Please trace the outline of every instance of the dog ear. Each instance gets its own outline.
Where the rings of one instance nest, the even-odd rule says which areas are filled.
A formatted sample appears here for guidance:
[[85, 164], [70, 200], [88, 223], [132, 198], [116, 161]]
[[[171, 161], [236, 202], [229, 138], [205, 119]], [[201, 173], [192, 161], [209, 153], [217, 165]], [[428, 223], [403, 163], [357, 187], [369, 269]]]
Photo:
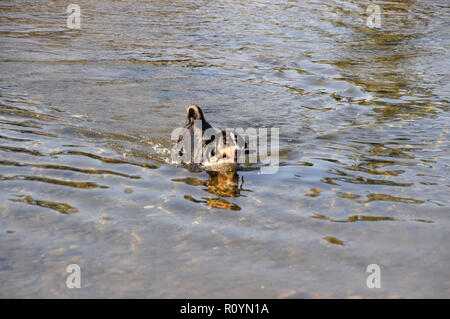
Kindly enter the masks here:
[[200, 120], [204, 121], [205, 120], [204, 117], [202, 110], [196, 105], [190, 105], [187, 109], [187, 121], [188, 123], [192, 122], [196, 120]]

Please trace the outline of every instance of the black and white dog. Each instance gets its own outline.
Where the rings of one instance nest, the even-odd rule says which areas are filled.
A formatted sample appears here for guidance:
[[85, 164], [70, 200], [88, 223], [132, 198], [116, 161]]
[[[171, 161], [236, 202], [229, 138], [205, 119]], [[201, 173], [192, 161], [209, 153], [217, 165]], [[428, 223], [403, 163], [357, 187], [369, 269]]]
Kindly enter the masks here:
[[187, 164], [196, 164], [205, 167], [216, 167], [224, 165], [235, 167], [239, 159], [245, 158], [245, 154], [248, 154], [248, 146], [246, 141], [238, 134], [224, 130], [220, 130], [212, 127], [206, 120], [200, 107], [196, 105], [190, 105], [187, 109], [187, 121], [181, 133], [178, 137], [178, 141], [174, 149], [174, 153], [178, 161]]

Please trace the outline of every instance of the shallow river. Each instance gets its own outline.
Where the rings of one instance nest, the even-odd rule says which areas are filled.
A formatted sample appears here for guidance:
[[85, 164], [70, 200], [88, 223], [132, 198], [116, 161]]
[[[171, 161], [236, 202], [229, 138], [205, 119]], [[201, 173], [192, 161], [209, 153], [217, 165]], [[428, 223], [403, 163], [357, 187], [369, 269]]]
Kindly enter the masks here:
[[[69, 29], [66, 24], [68, 1], [2, 1], [0, 5], [0, 297], [41, 297], [58, 298], [101, 297], [203, 297], [308, 298], [335, 297], [450, 297], [449, 192], [450, 9], [447, 1], [376, 1], [381, 9], [380, 29], [367, 27], [369, 1], [206, 0], [146, 1], [76, 1], [81, 10], [81, 29]], [[171, 131], [184, 124], [186, 107], [194, 102], [202, 107], [209, 122], [217, 127], [278, 128], [280, 133], [280, 167], [276, 174], [259, 174], [258, 164], [240, 169], [235, 176], [194, 171], [170, 163]], [[78, 264], [81, 270], [81, 289], [67, 289], [68, 264]], [[370, 263], [381, 268], [381, 288], [368, 288], [366, 283]]]

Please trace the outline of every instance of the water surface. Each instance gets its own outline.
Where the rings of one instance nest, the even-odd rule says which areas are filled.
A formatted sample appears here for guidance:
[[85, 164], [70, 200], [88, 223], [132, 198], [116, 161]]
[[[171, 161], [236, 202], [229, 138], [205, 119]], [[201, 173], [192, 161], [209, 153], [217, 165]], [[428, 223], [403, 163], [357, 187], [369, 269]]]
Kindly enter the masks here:
[[[295, 298], [348, 297], [450, 297], [449, 201], [449, 9], [447, 1], [379, 1], [382, 11], [381, 29], [367, 28], [367, 0], [255, 1], [102, 1], [77, 1], [81, 9], [81, 30], [66, 28], [66, 3], [51, 1], [1, 1], [0, 11], [0, 297], [84, 298], [88, 297]], [[238, 171], [236, 175], [193, 171], [170, 164], [171, 131], [184, 124], [185, 108], [194, 102], [202, 107], [208, 120], [216, 127], [273, 127], [280, 129], [280, 170], [274, 175], [260, 175], [255, 167]], [[66, 268], [70, 263], [81, 266], [82, 289], [66, 288]], [[366, 266], [378, 263], [382, 271], [381, 289], [366, 287]]]

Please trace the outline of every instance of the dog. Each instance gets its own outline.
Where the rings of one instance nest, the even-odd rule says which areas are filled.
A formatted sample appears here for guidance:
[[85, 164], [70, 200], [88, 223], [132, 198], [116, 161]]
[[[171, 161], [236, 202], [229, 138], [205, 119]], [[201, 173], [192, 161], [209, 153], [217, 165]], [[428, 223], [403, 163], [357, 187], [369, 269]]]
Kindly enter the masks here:
[[227, 167], [235, 168], [241, 153], [248, 154], [248, 144], [240, 135], [224, 130], [220, 130], [212, 127], [206, 120], [200, 107], [196, 105], [191, 105], [186, 109], [187, 115], [187, 120], [181, 135], [179, 135], [175, 150], [182, 163], [189, 164], [199, 165], [210, 168]]

